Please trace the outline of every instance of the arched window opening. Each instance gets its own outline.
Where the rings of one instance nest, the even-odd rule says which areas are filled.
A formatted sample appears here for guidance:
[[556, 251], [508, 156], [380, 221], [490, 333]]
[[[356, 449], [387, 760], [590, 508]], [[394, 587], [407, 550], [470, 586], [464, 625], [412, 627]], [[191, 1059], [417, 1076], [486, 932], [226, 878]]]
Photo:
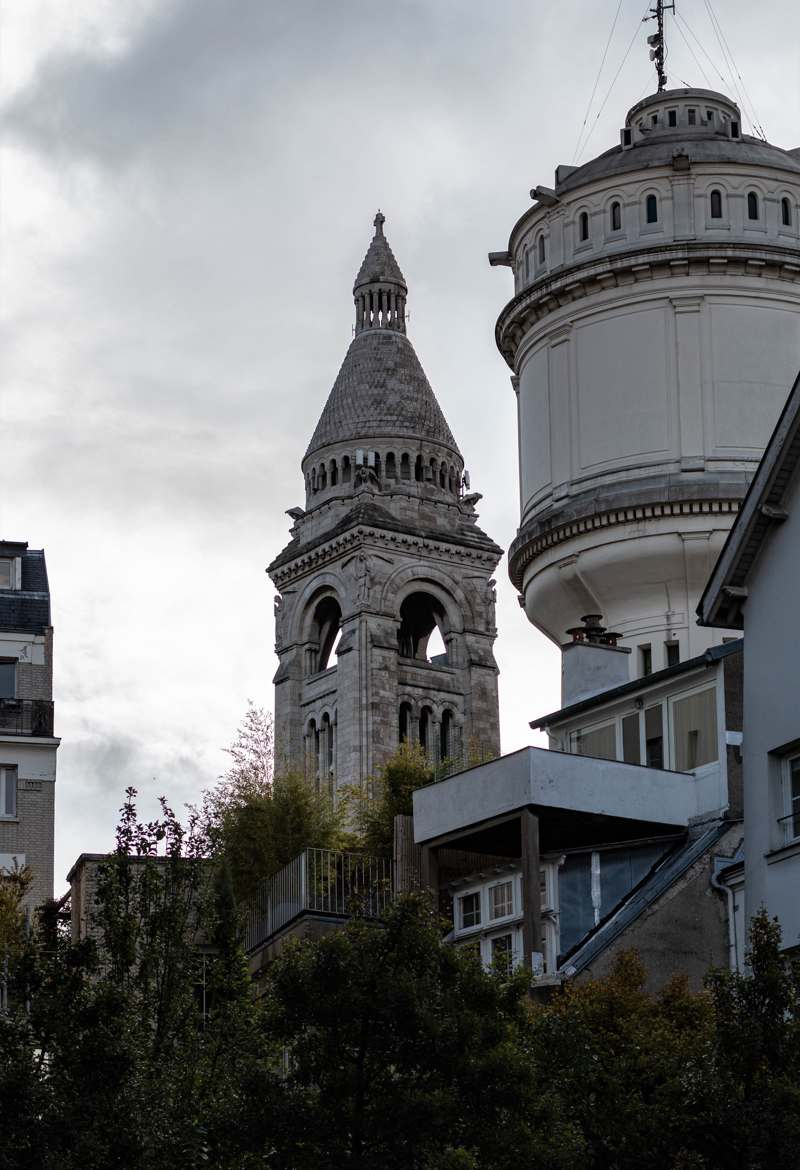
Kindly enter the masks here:
[[332, 777], [334, 768], [334, 727], [328, 714], [326, 712], [322, 718], [320, 732], [320, 776]]
[[316, 492], [317, 488], [316, 469], [314, 468], [311, 473], [311, 480], [312, 492]]
[[783, 197], [781, 201], [781, 217], [782, 225], [789, 227], [792, 225], [792, 213], [790, 200], [786, 197]]
[[447, 466], [444, 462], [440, 464], [439, 473], [439, 484], [442, 489], [446, 489], [447, 483]]
[[401, 480], [408, 480], [411, 478], [410, 463], [410, 458], [408, 453], [403, 453], [401, 457], [400, 466], [400, 476]]
[[330, 461], [329, 469], [330, 481], [330, 486], [336, 486], [338, 482], [338, 469], [336, 460], [334, 459]]
[[401, 702], [399, 710], [399, 743], [409, 742], [411, 722], [411, 704], [408, 702]]
[[759, 202], [757, 193], [752, 191], [747, 194], [747, 203], [748, 219], [752, 221], [757, 221], [759, 218]]
[[658, 202], [655, 194], [649, 194], [646, 199], [646, 222], [650, 224], [658, 222]]
[[346, 483], [350, 482], [352, 473], [350, 456], [345, 455], [342, 460], [342, 482]]
[[419, 742], [422, 749], [427, 754], [431, 746], [431, 737], [433, 718], [433, 711], [428, 707], [423, 707], [420, 712], [419, 729]]
[[417, 455], [415, 462], [414, 475], [415, 481], [421, 482], [423, 478], [423, 463], [421, 455]]
[[325, 464], [324, 463], [320, 465], [319, 472], [319, 484], [320, 490], [324, 490], [327, 484], [327, 477]]
[[401, 625], [398, 634], [398, 648], [401, 656], [423, 662], [431, 662], [437, 665], [446, 665], [448, 657], [446, 639], [447, 628], [445, 610], [439, 601], [429, 593], [419, 592], [406, 597], [400, 608]]
[[722, 207], [722, 196], [720, 190], [714, 188], [710, 195], [710, 215], [712, 219], [721, 219], [723, 214]]
[[579, 220], [579, 237], [581, 242], [586, 242], [589, 238], [589, 217], [588, 212], [584, 211], [580, 213]]
[[526, 280], [530, 280], [530, 249], [526, 248], [524, 255], [524, 271]]
[[437, 461], [433, 456], [429, 460], [429, 479], [435, 486], [438, 476], [438, 465]]
[[543, 234], [539, 234], [537, 245], [538, 253], [538, 264], [545, 264], [546, 254], [545, 238]]
[[314, 674], [325, 670], [334, 665], [335, 653], [339, 643], [341, 622], [341, 609], [335, 597], [329, 595], [322, 598], [314, 609], [310, 633], [306, 650], [306, 674]]
[[454, 466], [450, 464], [448, 479], [448, 488], [451, 493], [455, 493], [456, 489], [456, 475]]
[[453, 735], [453, 713], [446, 709], [443, 713], [440, 728], [440, 744], [439, 757], [442, 762], [452, 757], [454, 752]]
[[319, 775], [319, 756], [320, 736], [315, 719], [311, 719], [308, 724], [305, 739], [305, 769], [306, 777], [318, 783]]
[[622, 211], [620, 202], [616, 201], [611, 204], [610, 215], [611, 231], [620, 231], [622, 227]]
[[387, 478], [396, 478], [396, 458], [394, 452], [389, 452], [386, 456], [385, 470]]

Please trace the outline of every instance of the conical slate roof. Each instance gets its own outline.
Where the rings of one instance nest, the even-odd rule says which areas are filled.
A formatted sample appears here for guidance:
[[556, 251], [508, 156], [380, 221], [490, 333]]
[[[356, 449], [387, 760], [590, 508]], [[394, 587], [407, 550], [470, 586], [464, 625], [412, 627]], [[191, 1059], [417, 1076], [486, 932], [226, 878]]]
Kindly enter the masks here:
[[352, 341], [304, 457], [331, 443], [352, 440], [356, 442], [379, 437], [421, 439], [444, 445], [460, 456], [458, 447], [412, 345], [404, 334], [388, 329], [368, 329], [357, 335]]
[[399, 284], [407, 291], [405, 279], [389, 244], [383, 233], [384, 216], [379, 211], [374, 222], [376, 233], [365, 256], [355, 280], [354, 291], [364, 284], [373, 283], [390, 283]]

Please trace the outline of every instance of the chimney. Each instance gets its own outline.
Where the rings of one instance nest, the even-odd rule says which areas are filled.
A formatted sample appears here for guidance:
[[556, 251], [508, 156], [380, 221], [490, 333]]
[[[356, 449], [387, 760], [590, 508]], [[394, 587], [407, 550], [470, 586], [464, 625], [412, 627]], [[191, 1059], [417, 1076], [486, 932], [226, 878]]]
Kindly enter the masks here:
[[607, 631], [600, 623], [601, 614], [589, 614], [581, 618], [583, 625], [566, 630], [572, 640], [562, 646], [562, 706], [565, 707], [623, 684], [629, 682], [629, 669], [627, 656], [631, 653], [630, 649], [616, 646], [621, 634]]

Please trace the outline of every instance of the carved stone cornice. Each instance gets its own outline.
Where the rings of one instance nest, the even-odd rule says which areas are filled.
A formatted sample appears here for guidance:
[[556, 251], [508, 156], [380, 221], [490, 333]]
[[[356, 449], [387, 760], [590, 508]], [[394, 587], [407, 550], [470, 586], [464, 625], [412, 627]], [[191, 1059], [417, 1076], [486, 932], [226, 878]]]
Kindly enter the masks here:
[[587, 532], [620, 525], [675, 516], [714, 515], [733, 515], [739, 511], [740, 499], [688, 499], [654, 502], [616, 508], [572, 518], [567, 522], [545, 529], [537, 525], [533, 531], [523, 529], [513, 543], [509, 551], [509, 576], [516, 588], [522, 591], [524, 574], [528, 565], [544, 552]]
[[463, 565], [483, 567], [489, 575], [498, 564], [502, 553], [495, 545], [483, 548], [470, 544], [462, 544], [432, 537], [384, 530], [378, 527], [361, 525], [317, 546], [271, 570], [271, 577], [278, 590], [296, 578], [329, 565], [354, 548], [369, 542], [379, 545], [386, 550], [394, 550], [422, 557], [435, 557]]
[[632, 286], [646, 281], [703, 276], [737, 275], [761, 281], [766, 277], [800, 283], [800, 251], [786, 247], [740, 243], [679, 242], [655, 247], [649, 242], [627, 251], [573, 264], [548, 275], [517, 294], [500, 313], [495, 330], [497, 346], [510, 367], [514, 369], [517, 350], [527, 331], [540, 320], [562, 307], [582, 301], [594, 294], [610, 288]]

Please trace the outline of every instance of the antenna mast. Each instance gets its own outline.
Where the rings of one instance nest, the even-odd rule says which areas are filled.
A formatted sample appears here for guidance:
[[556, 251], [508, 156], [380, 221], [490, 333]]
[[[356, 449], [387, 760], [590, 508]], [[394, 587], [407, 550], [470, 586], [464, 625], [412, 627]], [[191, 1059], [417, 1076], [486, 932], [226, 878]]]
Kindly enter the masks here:
[[643, 23], [655, 19], [657, 23], [657, 32], [647, 37], [647, 44], [651, 46], [650, 53], [650, 59], [654, 61], [658, 79], [658, 92], [662, 92], [665, 88], [667, 83], [667, 76], [665, 72], [665, 63], [666, 51], [664, 31], [664, 13], [666, 9], [675, 12], [675, 0], [670, 3], [665, 3], [661, 0], [657, 0], [656, 4], [650, 9], [649, 14], [643, 18]]

